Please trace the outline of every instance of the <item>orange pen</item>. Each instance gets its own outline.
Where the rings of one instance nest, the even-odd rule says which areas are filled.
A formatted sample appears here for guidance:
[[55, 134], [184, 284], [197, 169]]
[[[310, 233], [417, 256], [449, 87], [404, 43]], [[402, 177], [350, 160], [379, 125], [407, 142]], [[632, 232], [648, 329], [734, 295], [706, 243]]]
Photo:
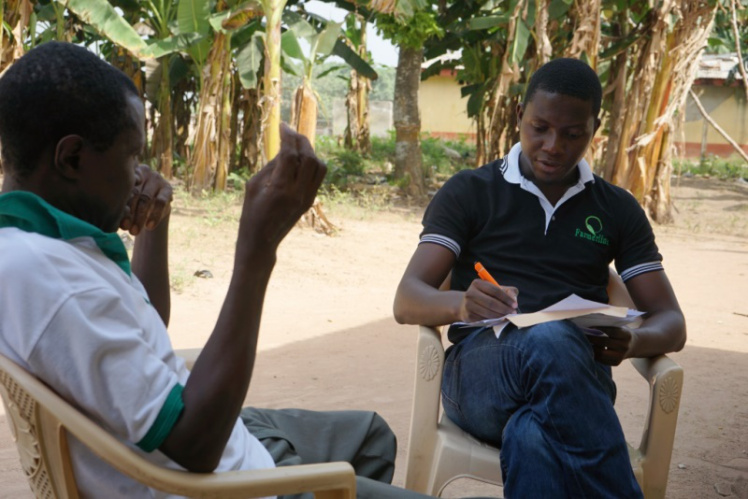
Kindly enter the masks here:
[[[474, 266], [477, 273], [479, 277], [483, 280], [491, 283], [503, 290], [503, 289], [498, 283], [485, 268], [480, 262], [475, 262]], [[517, 308], [517, 313], [521, 313], [518, 306]]]
[[480, 262], [475, 262], [475, 269], [477, 272], [479, 277], [483, 280], [491, 283], [500, 288], [502, 287], [498, 283], [483, 266]]

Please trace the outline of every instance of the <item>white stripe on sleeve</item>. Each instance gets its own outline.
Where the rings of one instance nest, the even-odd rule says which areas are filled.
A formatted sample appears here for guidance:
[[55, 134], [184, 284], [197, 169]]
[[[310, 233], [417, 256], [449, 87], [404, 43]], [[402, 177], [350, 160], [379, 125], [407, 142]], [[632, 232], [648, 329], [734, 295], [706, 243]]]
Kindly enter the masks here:
[[455, 253], [456, 257], [459, 257], [461, 250], [459, 244], [450, 238], [442, 235], [434, 234], [426, 234], [421, 237], [419, 244], [424, 243], [434, 243], [445, 247]]

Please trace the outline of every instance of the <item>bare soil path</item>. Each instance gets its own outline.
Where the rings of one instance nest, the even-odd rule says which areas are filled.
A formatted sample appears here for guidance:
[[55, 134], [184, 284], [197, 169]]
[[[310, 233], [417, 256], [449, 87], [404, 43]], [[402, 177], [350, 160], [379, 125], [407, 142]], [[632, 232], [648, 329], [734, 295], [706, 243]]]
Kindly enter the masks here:
[[[307, 228], [294, 230], [281, 247], [264, 310], [259, 358], [247, 403], [258, 406], [321, 409], [361, 408], [377, 410], [388, 420], [399, 439], [398, 470], [394, 483], [402, 485], [414, 370], [415, 328], [397, 325], [390, 314], [395, 287], [417, 242], [422, 210], [371, 211], [327, 205], [326, 214], [341, 230], [333, 237], [322, 236]], [[684, 178], [672, 186], [677, 210], [675, 224], [655, 228], [666, 269], [688, 319], [689, 339], [685, 349], [671, 357], [685, 368], [685, 381], [667, 496], [672, 499], [729, 498], [748, 499], [748, 184]], [[175, 289], [170, 330], [175, 348], [202, 346], [213, 326], [230, 277], [238, 207], [234, 202], [177, 200], [172, 221], [172, 273]], [[647, 386], [628, 364], [614, 370], [619, 389], [617, 408], [628, 439], [637, 443], [646, 406]], [[0, 498], [30, 498], [4, 416], [0, 413]], [[478, 493], [500, 495], [502, 491], [461, 480], [448, 487], [447, 496], [454, 497]], [[209, 270], [213, 278], [200, 278], [193, 275], [198, 270]]]

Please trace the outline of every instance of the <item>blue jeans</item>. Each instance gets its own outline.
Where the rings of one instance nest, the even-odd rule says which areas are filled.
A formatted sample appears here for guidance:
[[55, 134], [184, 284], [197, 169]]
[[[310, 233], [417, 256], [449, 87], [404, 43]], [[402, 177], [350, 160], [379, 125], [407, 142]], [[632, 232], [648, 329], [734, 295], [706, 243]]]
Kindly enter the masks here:
[[556, 321], [521, 329], [508, 326], [497, 340], [491, 328], [478, 330], [451, 348], [445, 363], [442, 391], [443, 406], [448, 417], [464, 430], [482, 440], [500, 448], [505, 498], [641, 498], [642, 494], [633, 474], [622, 429], [613, 407], [616, 390], [609, 367], [595, 362], [591, 346], [580, 329], [569, 321]]

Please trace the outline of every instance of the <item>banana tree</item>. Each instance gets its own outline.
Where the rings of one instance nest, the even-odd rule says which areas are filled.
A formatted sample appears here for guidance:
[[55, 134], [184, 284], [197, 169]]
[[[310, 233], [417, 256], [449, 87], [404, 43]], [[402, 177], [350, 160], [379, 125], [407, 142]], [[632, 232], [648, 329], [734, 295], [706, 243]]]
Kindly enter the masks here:
[[[307, 137], [314, 147], [316, 137], [316, 126], [318, 110], [318, 99], [313, 86], [314, 68], [332, 54], [341, 32], [341, 24], [330, 21], [322, 24], [319, 31], [297, 13], [288, 12], [284, 17], [289, 29], [284, 32], [281, 39], [283, 51], [286, 56], [300, 62], [302, 82], [294, 93], [291, 121], [292, 126], [300, 133]], [[308, 46], [308, 53], [304, 51], [299, 40], [304, 40]], [[286, 65], [298, 76], [298, 72], [294, 71], [290, 64]]]
[[[198, 113], [196, 123], [196, 131], [192, 159], [193, 171], [190, 188], [193, 193], [214, 189], [225, 190], [227, 181], [229, 161], [232, 147], [230, 130], [232, 102], [232, 35], [250, 21], [263, 15], [258, 2], [249, 2], [233, 6], [225, 0], [220, 0], [216, 3], [215, 14], [211, 16], [204, 16], [209, 4], [207, 0], [180, 0], [179, 23], [189, 23], [199, 33], [206, 33], [212, 30], [213, 34], [202, 70]], [[182, 3], [192, 5], [182, 12]], [[204, 53], [204, 49], [196, 44], [197, 49]]]
[[[347, 124], [344, 134], [344, 144], [346, 148], [358, 151], [365, 154], [371, 152], [371, 143], [369, 123], [369, 93], [371, 89], [371, 80], [354, 69], [350, 71], [349, 82], [349, 90], [346, 97], [347, 119]], [[367, 21], [360, 13], [351, 12], [346, 17], [345, 38], [353, 50], [363, 59], [369, 61], [369, 57], [367, 49]]]
[[23, 42], [29, 31], [29, 25], [33, 12], [33, 2], [29, 0], [4, 0], [0, 2], [0, 73], [15, 60], [23, 54], [24, 47]]
[[631, 84], [631, 90], [627, 99], [627, 109], [620, 141], [617, 145], [617, 166], [613, 175], [613, 181], [631, 191], [652, 217], [659, 222], [669, 222], [672, 218], [672, 208], [670, 198], [671, 155], [674, 118], [683, 103], [695, 77], [698, 66], [698, 58], [710, 34], [717, 4], [716, 0], [681, 1], [656, 5], [646, 19], [647, 31], [654, 34], [640, 46], [636, 61], [636, 75]]
[[[111, 50], [113, 63], [130, 74], [138, 86], [145, 89], [145, 96], [155, 107], [158, 112], [151, 147], [151, 155], [156, 158], [161, 173], [168, 178], [172, 177], [174, 152], [173, 128], [174, 124], [172, 94], [175, 74], [184, 76], [184, 66], [173, 55], [179, 51], [188, 51], [196, 63], [201, 64], [204, 60], [204, 47], [210, 42], [204, 39], [208, 33], [197, 29], [190, 20], [200, 17], [207, 19], [208, 11], [198, 11], [199, 7], [185, 0], [178, 3], [174, 0], [143, 0], [136, 2], [119, 0], [112, 3], [105, 0], [68, 0], [67, 8], [115, 46]], [[145, 83], [139, 81], [145, 75], [140, 71], [141, 61], [147, 64], [147, 75]], [[145, 38], [134, 29], [135, 24], [148, 32]], [[181, 14], [180, 22], [175, 24], [178, 9]], [[124, 11], [125, 17], [115, 10], [115, 6]]]

